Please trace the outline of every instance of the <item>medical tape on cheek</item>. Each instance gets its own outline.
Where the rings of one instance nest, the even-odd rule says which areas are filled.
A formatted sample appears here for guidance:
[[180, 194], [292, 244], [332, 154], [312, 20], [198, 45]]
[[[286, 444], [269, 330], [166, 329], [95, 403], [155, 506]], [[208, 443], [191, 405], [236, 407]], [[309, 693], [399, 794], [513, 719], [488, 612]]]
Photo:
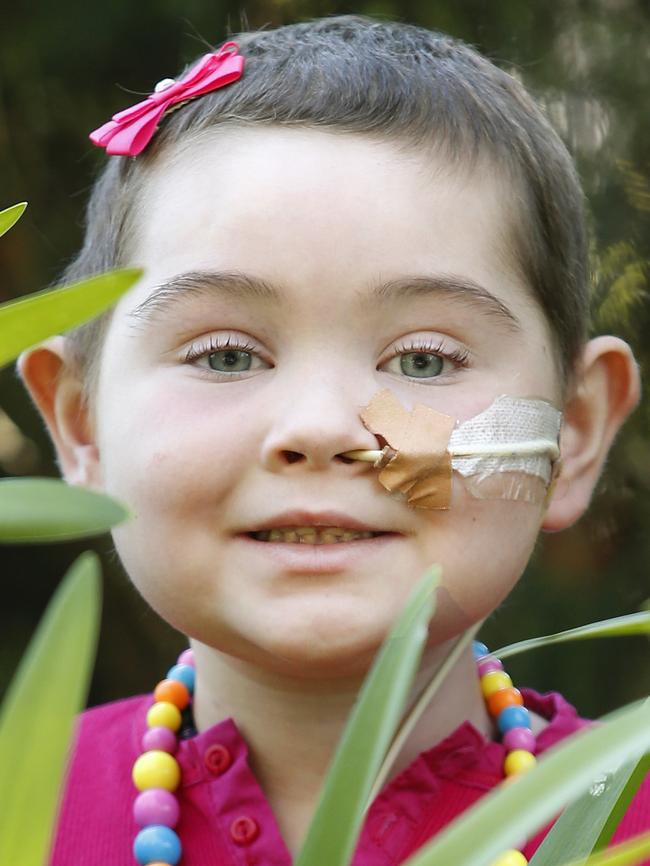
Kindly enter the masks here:
[[454, 425], [454, 419], [422, 405], [416, 405], [410, 413], [404, 409], [392, 392], [386, 389], [374, 396], [370, 403], [360, 415], [364, 425], [372, 432], [386, 440], [390, 450], [385, 449], [374, 465], [381, 470], [377, 479], [390, 492], [397, 491], [406, 495], [408, 503], [415, 507], [433, 509], [448, 509], [451, 496], [452, 468], [448, 445]]
[[[463, 477], [466, 488], [475, 498], [520, 500], [537, 504], [543, 502], [560, 469], [558, 444], [562, 413], [545, 400], [517, 398], [501, 395], [485, 411], [464, 422], [453, 431], [449, 442], [453, 469]], [[505, 453], [496, 454], [499, 449]]]
[[374, 396], [361, 415], [364, 426], [389, 444], [381, 451], [352, 451], [345, 454], [354, 459], [371, 460], [380, 471], [379, 482], [390, 492], [402, 493], [413, 508], [448, 509], [451, 498], [452, 470], [458, 473], [469, 493], [476, 498], [519, 500], [540, 503], [546, 499], [559, 467], [558, 439], [562, 414], [547, 401], [503, 396], [496, 399], [487, 410], [457, 426], [453, 418], [417, 404], [410, 413], [403, 408], [393, 393], [386, 389]]

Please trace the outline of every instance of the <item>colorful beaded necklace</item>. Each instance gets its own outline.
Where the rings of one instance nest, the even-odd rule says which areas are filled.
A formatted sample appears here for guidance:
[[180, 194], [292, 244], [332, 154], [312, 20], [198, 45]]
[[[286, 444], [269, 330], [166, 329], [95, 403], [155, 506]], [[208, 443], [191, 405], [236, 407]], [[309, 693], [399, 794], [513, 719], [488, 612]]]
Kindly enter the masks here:
[[[191, 717], [191, 704], [195, 680], [194, 653], [188, 649], [183, 652], [153, 693], [154, 702], [146, 715], [147, 729], [142, 739], [143, 753], [134, 764], [132, 774], [136, 788], [140, 791], [134, 803], [134, 819], [141, 828], [134, 841], [134, 855], [139, 866], [177, 866], [182, 856], [182, 843], [174, 830], [180, 815], [179, 803], [174, 793], [182, 780], [180, 766], [173, 756], [178, 744], [178, 738], [186, 738], [196, 733]], [[513, 778], [535, 765], [535, 737], [532, 733], [529, 712], [523, 705], [523, 698], [498, 659], [491, 655], [484, 644], [474, 640], [473, 649], [482, 691], [488, 710], [502, 736], [502, 741], [507, 751], [503, 768], [505, 777]], [[529, 862], [519, 850], [511, 849], [502, 853], [490, 866], [525, 866]]]

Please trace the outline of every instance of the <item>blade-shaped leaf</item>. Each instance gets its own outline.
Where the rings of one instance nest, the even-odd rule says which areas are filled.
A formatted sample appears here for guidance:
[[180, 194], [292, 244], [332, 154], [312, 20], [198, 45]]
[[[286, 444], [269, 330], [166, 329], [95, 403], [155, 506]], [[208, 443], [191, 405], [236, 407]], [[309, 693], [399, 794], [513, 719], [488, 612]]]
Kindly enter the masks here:
[[27, 206], [27, 202], [21, 202], [0, 211], [0, 238], [15, 225], [14, 224], [18, 221], [24, 212]]
[[92, 318], [109, 307], [140, 278], [143, 272], [139, 269], [126, 269], [109, 272], [59, 289], [41, 291], [0, 306], [0, 367], [14, 359], [25, 349], [53, 335], [69, 329]]
[[553, 818], [567, 803], [580, 794], [600, 775], [644, 752], [650, 745], [650, 706], [636, 704], [612, 715], [609, 720], [577, 734], [542, 757], [537, 766], [510, 785], [501, 786], [483, 799], [409, 859], [403, 866], [485, 866], [506, 849], [516, 847], [520, 839], [531, 834]]
[[[605, 848], [608, 844], [646, 774], [650, 769], [650, 754], [642, 756], [639, 760], [626, 763], [611, 774], [606, 774], [592, 783], [590, 789], [577, 800], [567, 807], [546, 836], [530, 862], [536, 866], [554, 866], [567, 856], [582, 862], [589, 856]], [[645, 702], [650, 706], [650, 698]]]
[[439, 579], [439, 568], [433, 567], [418, 583], [391, 632], [379, 651], [367, 676], [329, 769], [315, 814], [294, 866], [315, 866], [320, 863], [329, 866], [347, 866], [363, 821], [364, 807], [370, 789], [400, 718], [428, 635], [427, 624], [434, 611], [434, 591]]
[[421, 715], [428, 706], [467, 646], [481, 627], [483, 620], [463, 633], [458, 637], [441, 665], [430, 682], [423, 690], [412, 708], [399, 727], [376, 777], [363, 811], [367, 812], [375, 798], [381, 790], [393, 764]]
[[0, 543], [43, 542], [60, 541], [98, 535], [129, 518], [130, 514], [124, 506], [107, 496], [82, 487], [70, 486], [60, 480], [47, 478], [0, 478]]
[[596, 854], [584, 861], [576, 861], [566, 866], [604, 866], [637, 866], [648, 858], [650, 854], [650, 833], [644, 833], [602, 852]]
[[95, 652], [99, 625], [100, 595], [99, 567], [97, 557], [88, 551], [74, 563], [51, 601], [11, 683], [0, 712], [0, 789], [3, 793], [0, 815], [0, 863], [24, 866], [44, 866], [75, 715], [84, 706]]
[[548, 833], [530, 861], [531, 866], [554, 866], [568, 858], [582, 862], [593, 852], [604, 848], [609, 842], [619, 822], [644, 776], [634, 771], [643, 764], [648, 768], [648, 762], [644, 757], [637, 761], [628, 762], [611, 774], [605, 774], [599, 779], [595, 779], [588, 791], [567, 807]]
[[633, 768], [623, 789], [610, 813], [593, 848], [594, 853], [601, 850], [608, 844], [642, 782], [650, 772], [650, 751], [642, 756]]
[[523, 652], [543, 646], [577, 640], [607, 637], [616, 637], [636, 635], [650, 635], [650, 612], [643, 611], [638, 613], [617, 617], [552, 634], [522, 641], [504, 647], [494, 651], [494, 655], [500, 659], [510, 657]]

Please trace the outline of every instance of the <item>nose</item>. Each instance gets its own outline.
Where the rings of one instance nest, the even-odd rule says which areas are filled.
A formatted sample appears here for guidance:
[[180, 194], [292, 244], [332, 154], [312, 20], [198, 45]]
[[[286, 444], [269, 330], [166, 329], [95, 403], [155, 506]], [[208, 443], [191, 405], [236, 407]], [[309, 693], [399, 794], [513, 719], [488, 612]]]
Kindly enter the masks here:
[[368, 467], [342, 455], [347, 451], [357, 449], [375, 449], [381, 446], [376, 436], [364, 427], [359, 414], [372, 396], [372, 389], [365, 393], [339, 385], [313, 383], [302, 387], [298, 392], [294, 391], [289, 398], [276, 405], [273, 421], [262, 444], [261, 457], [263, 465], [270, 471], [277, 472], [298, 463], [305, 469], [321, 471], [336, 465], [351, 464], [355, 472], [363, 471]]

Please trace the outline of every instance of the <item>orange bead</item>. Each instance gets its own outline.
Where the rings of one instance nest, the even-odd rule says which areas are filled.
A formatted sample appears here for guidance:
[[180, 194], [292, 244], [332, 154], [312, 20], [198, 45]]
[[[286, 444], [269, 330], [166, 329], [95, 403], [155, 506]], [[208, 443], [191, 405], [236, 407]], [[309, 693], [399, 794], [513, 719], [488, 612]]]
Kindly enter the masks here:
[[158, 683], [154, 692], [154, 697], [155, 701], [172, 703], [181, 710], [187, 707], [190, 701], [190, 694], [187, 688], [184, 684], [177, 680], [165, 679]]
[[494, 692], [487, 700], [488, 710], [493, 717], [498, 716], [500, 712], [508, 706], [523, 705], [523, 697], [518, 689], [511, 687]]

